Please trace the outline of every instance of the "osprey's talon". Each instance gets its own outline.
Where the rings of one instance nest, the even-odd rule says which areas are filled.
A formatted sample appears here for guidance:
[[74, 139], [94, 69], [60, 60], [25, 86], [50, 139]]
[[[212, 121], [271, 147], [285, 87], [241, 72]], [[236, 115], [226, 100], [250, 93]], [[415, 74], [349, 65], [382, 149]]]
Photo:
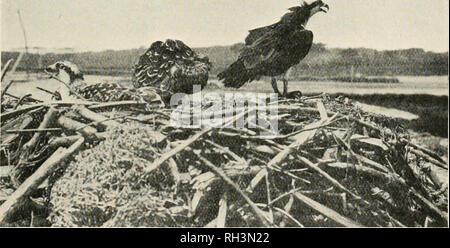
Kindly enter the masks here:
[[287, 93], [285, 97], [289, 99], [300, 99], [303, 95], [301, 91], [293, 91], [288, 93]]

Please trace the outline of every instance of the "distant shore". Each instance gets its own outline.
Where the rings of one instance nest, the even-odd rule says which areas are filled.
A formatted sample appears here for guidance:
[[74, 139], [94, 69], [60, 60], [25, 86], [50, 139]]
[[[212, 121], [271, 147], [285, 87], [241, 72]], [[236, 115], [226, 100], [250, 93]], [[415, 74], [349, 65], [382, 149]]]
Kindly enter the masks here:
[[366, 77], [360, 76], [356, 77], [346, 76], [340, 76], [336, 77], [301, 77], [295, 80], [304, 81], [319, 81], [321, 82], [326, 81], [341, 82], [362, 83], [400, 83], [400, 79], [393, 77], [380, 77], [376, 76], [372, 77]]
[[[291, 75], [291, 79], [298, 79], [305, 76], [330, 78], [350, 75], [371, 78], [371, 76], [386, 77], [402, 75], [411, 76], [448, 75], [448, 52], [430, 52], [417, 48], [383, 51], [364, 48], [328, 48], [325, 44], [315, 43], [311, 48], [310, 52], [302, 62], [293, 68]], [[118, 76], [131, 74], [133, 66], [138, 58], [146, 51], [146, 46], [137, 49], [117, 50], [110, 50], [95, 52], [88, 52], [55, 54], [49, 53], [40, 55], [29, 53], [25, 55], [19, 65], [18, 69], [36, 70], [60, 60], [68, 60], [81, 67], [85, 74], [108, 75]], [[229, 46], [218, 46], [199, 48], [193, 48], [196, 52], [208, 56], [212, 66], [210, 75], [214, 76], [224, 70], [232, 63], [238, 59], [240, 50], [245, 44], [240, 43]], [[2, 64], [11, 59], [16, 59], [20, 53], [16, 52], [1, 51]], [[348, 82], [347, 78], [342, 78], [343, 81]], [[361, 80], [361, 82], [368, 82], [368, 80]]]

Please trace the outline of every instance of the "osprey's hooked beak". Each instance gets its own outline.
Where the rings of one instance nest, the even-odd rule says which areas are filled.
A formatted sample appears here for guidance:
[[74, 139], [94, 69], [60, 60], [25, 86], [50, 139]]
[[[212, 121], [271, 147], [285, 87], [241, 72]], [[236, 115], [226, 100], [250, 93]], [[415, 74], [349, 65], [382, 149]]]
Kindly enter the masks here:
[[52, 65], [46, 67], [44, 70], [48, 75], [49, 73], [49, 78], [51, 78], [53, 76], [58, 76], [59, 74], [59, 70], [56, 66], [56, 64], [52, 64]]
[[325, 12], [323, 13], [327, 13], [329, 10], [329, 5], [328, 4], [324, 4], [324, 5], [320, 7], [320, 11]]
[[52, 73], [58, 73], [59, 71], [56, 67], [56, 66], [57, 65], [53, 64], [49, 66], [47, 66], [44, 70], [45, 72]]

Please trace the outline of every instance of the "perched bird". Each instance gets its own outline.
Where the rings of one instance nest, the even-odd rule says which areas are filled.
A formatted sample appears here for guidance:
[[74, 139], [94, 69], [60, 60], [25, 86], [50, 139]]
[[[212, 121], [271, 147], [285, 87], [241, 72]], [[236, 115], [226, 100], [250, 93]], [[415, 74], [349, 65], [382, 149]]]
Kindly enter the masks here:
[[207, 84], [209, 71], [211, 67], [208, 57], [198, 54], [181, 41], [168, 39], [165, 42], [159, 41], [154, 42], [150, 47], [139, 59], [134, 68], [134, 72], [133, 81], [136, 88], [148, 86], [156, 87], [163, 91], [174, 93], [180, 93], [193, 94], [193, 85], [199, 85], [202, 89]]
[[60, 61], [46, 67], [45, 71], [51, 74], [62, 82], [66, 83], [57, 90], [61, 96], [60, 98], [64, 99], [73, 98], [72, 93], [76, 94], [75, 97], [81, 97], [86, 100], [99, 102], [122, 101], [130, 100], [149, 103], [155, 101], [160, 101], [158, 90], [150, 87], [146, 87], [138, 89], [121, 86], [120, 84], [112, 82], [106, 82], [90, 84], [85, 82], [83, 74], [78, 66], [68, 61]]
[[262, 76], [267, 76], [272, 77], [272, 86], [276, 94], [280, 94], [277, 85], [277, 76], [282, 76], [284, 87], [283, 96], [288, 97], [293, 95], [288, 93], [287, 89], [288, 85], [287, 79], [291, 68], [296, 65], [308, 54], [313, 42], [313, 33], [305, 28], [308, 21], [315, 14], [321, 12], [327, 13], [330, 7], [321, 0], [317, 0], [310, 3], [304, 2], [299, 6], [290, 8], [288, 13], [283, 16], [280, 21], [272, 25], [251, 30], [245, 41], [245, 46], [241, 49], [239, 59], [218, 75], [218, 79], [223, 80], [224, 85], [228, 87], [241, 88], [245, 83], [257, 80]]

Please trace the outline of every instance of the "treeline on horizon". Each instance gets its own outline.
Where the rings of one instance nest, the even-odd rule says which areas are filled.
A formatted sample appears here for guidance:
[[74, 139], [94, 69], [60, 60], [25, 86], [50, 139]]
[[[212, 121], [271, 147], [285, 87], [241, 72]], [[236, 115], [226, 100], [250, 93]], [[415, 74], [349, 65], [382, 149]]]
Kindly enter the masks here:
[[[328, 48], [323, 44], [319, 43], [313, 45], [309, 54], [300, 64], [295, 67], [292, 73], [292, 77], [303, 77], [307, 76], [320, 77], [347, 76], [352, 72], [356, 75], [369, 76], [382, 76], [415, 75], [419, 76], [436, 75], [448, 75], [448, 52], [442, 53], [427, 52], [422, 49], [415, 48], [402, 50], [382, 51], [363, 48]], [[135, 63], [140, 55], [144, 53], [146, 48], [123, 50], [116, 51], [110, 50], [98, 52], [88, 52], [61, 54], [46, 54], [41, 56], [37, 54], [25, 54], [17, 70], [28, 70], [37, 71], [43, 68], [38, 68], [62, 60], [67, 60], [79, 65], [86, 74], [119, 75], [130, 74]], [[208, 56], [213, 66], [211, 73], [212, 78], [237, 59], [243, 44], [239, 43], [231, 46], [219, 46], [193, 49]], [[19, 52], [1, 52], [2, 66], [10, 59], [17, 59]]]

